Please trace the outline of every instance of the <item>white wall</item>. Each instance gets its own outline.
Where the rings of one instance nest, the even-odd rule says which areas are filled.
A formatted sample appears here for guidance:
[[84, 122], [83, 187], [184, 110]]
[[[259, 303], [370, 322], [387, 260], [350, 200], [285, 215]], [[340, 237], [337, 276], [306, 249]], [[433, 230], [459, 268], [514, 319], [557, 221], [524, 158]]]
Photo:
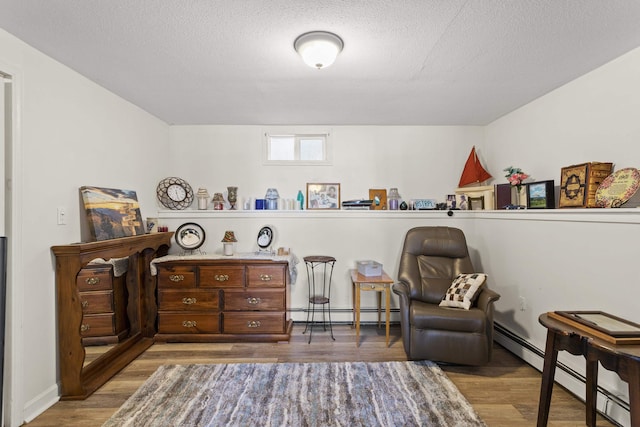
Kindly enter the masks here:
[[[397, 187], [404, 198], [433, 198], [444, 201], [457, 185], [464, 164], [472, 146], [480, 143], [483, 133], [482, 127], [410, 127], [342, 126], [330, 128], [334, 162], [332, 166], [266, 166], [261, 162], [263, 135], [268, 128], [257, 126], [172, 126], [171, 131], [171, 145], [172, 173], [187, 180], [196, 191], [198, 187], [206, 187], [209, 192], [226, 192], [226, 186], [235, 185], [239, 187], [239, 200], [249, 197], [263, 198], [268, 187], [276, 187], [283, 198], [294, 198], [299, 190], [304, 191], [307, 182], [337, 182], [341, 184], [342, 199], [367, 198], [369, 189]], [[161, 221], [173, 231], [184, 222], [196, 222], [205, 228], [207, 240], [203, 250], [209, 253], [221, 252], [224, 230], [234, 230], [238, 241], [235, 248], [240, 252], [257, 251], [256, 236], [263, 225], [272, 226], [276, 235], [274, 247], [290, 247], [300, 259], [307, 255], [331, 255], [337, 258], [336, 279], [331, 308], [348, 310], [351, 306], [351, 289], [347, 270], [354, 267], [357, 260], [374, 259], [383, 263], [385, 270], [394, 277], [397, 271], [398, 256], [407, 227], [422, 224], [421, 220], [401, 212], [375, 215], [344, 212], [333, 215], [292, 214], [283, 216], [268, 211], [261, 214], [231, 216], [212, 213], [207, 217], [195, 212], [193, 216], [178, 213], [168, 218], [161, 216]], [[306, 278], [292, 288], [291, 306], [294, 310], [306, 307]], [[364, 297], [362, 306], [373, 307], [374, 301], [373, 295]], [[291, 131], [303, 133], [310, 128], [292, 127]], [[304, 320], [304, 316], [293, 313], [294, 320]], [[339, 318], [346, 320], [349, 316], [345, 314]], [[171, 252], [180, 252], [174, 246]], [[302, 262], [297, 268], [305, 269]]]
[[[13, 414], [13, 425], [40, 412], [58, 398], [54, 262], [50, 246], [80, 241], [80, 206], [78, 189], [82, 184], [136, 190], [143, 215], [155, 211], [155, 185], [165, 173], [164, 157], [158, 154], [168, 150], [168, 125], [49, 58], [0, 29], [0, 64], [16, 72], [19, 124], [17, 140], [22, 157], [14, 167], [18, 176], [13, 188], [23, 202], [17, 208], [23, 226], [18, 235], [10, 236], [10, 241], [19, 242], [20, 253], [12, 252], [10, 256], [18, 262], [10, 286], [10, 311], [23, 319], [23, 324], [9, 324], [13, 340], [7, 344], [13, 353], [18, 345], [23, 359], [14, 362], [11, 374], [22, 389], [12, 396], [19, 413]], [[57, 225], [57, 207], [65, 207], [68, 225]]]
[[[264, 197], [267, 188], [276, 187], [283, 198], [294, 198], [299, 190], [304, 191], [307, 182], [337, 182], [341, 184], [342, 199], [368, 198], [368, 189], [397, 187], [403, 198], [435, 198], [442, 200], [456, 188], [465, 162], [472, 146], [482, 142], [483, 127], [459, 127], [341, 126], [315, 127], [311, 129], [330, 131], [333, 149], [333, 166], [264, 166], [262, 160], [263, 133], [273, 128], [257, 126], [171, 126], [171, 147], [167, 155], [171, 160], [171, 172], [187, 180], [196, 191], [198, 187], [205, 187], [211, 192], [226, 192], [226, 187], [232, 185], [238, 186], [239, 199], [246, 197]], [[302, 133], [311, 128], [307, 127], [289, 127], [291, 131]]]
[[[504, 296], [498, 305], [496, 320], [528, 340], [539, 348], [544, 349], [545, 330], [536, 321], [540, 313], [556, 310], [603, 310], [640, 323], [637, 307], [640, 295], [637, 245], [640, 238], [639, 209], [633, 209], [628, 216], [622, 213], [611, 218], [612, 222], [592, 222], [595, 213], [589, 211], [575, 222], [560, 220], [508, 221], [487, 219], [476, 222], [476, 234], [471, 239], [480, 252], [483, 266], [493, 279], [494, 287]], [[492, 162], [502, 168], [512, 165], [520, 167], [536, 180], [554, 179], [558, 183], [561, 167], [588, 161], [613, 161], [616, 169], [627, 167], [640, 167], [640, 78], [640, 48], [625, 55], [500, 119], [486, 127], [486, 140], [481, 149]], [[627, 395], [627, 387], [614, 374], [601, 372], [600, 381], [616, 393]], [[584, 372], [584, 360], [561, 354], [560, 358], [579, 372]], [[527, 311], [519, 311], [519, 295], [527, 299]]]

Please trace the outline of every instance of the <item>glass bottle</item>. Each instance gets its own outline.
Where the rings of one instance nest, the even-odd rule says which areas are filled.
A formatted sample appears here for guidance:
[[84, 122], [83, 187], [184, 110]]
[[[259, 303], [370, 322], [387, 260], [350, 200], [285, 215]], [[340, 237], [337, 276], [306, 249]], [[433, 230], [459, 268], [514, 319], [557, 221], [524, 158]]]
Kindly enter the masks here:
[[279, 196], [277, 189], [273, 188], [268, 188], [265, 196], [266, 204], [266, 209], [269, 210], [278, 210], [277, 203]]
[[197, 193], [196, 195], [198, 202], [198, 209], [202, 210], [206, 210], [208, 205], [208, 200], [210, 196], [206, 188], [199, 188]]
[[302, 192], [301, 189], [298, 193], [297, 198], [298, 210], [303, 210], [304, 208], [304, 197]]
[[397, 188], [390, 188], [388, 198], [388, 202], [389, 210], [398, 210], [400, 197], [399, 193]]

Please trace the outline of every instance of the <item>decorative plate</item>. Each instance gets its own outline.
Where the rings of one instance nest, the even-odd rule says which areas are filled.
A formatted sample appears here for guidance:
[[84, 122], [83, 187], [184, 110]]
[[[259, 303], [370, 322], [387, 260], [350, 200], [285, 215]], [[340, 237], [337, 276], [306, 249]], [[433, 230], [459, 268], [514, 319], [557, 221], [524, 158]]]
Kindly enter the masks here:
[[268, 248], [271, 244], [273, 239], [273, 232], [271, 228], [266, 226], [261, 228], [258, 234], [257, 238], [257, 242], [258, 246], [262, 249]]
[[176, 177], [169, 177], [161, 180], [157, 187], [157, 198], [164, 207], [174, 210], [181, 210], [185, 209], [191, 205], [194, 199], [194, 193], [190, 185], [183, 179]]
[[186, 250], [195, 250], [202, 246], [205, 240], [206, 236], [204, 229], [199, 225], [195, 223], [184, 223], [175, 231], [175, 241], [180, 247]]
[[615, 172], [604, 179], [596, 191], [595, 198], [597, 207], [615, 208], [620, 207], [630, 199], [636, 192], [640, 186], [640, 170], [633, 168], [625, 168]]

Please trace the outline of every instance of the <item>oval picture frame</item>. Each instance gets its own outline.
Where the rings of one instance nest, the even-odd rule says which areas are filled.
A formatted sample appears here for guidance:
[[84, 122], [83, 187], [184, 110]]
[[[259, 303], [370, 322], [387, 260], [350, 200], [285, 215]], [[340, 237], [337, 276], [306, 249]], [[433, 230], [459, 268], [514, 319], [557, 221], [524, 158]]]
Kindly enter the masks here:
[[271, 244], [273, 240], [273, 232], [271, 228], [267, 226], [263, 226], [260, 230], [257, 236], [257, 243], [260, 248], [264, 249], [268, 248]]
[[206, 238], [205, 230], [198, 224], [190, 222], [189, 223], [185, 223], [178, 227], [174, 236], [176, 242], [183, 250], [194, 250], [199, 248], [203, 245]]

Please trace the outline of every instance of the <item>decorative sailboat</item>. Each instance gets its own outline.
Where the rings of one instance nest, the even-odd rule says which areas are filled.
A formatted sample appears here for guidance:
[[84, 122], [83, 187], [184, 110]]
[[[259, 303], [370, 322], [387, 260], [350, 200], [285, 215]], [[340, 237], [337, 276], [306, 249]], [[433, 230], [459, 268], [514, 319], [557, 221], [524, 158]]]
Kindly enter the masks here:
[[459, 183], [459, 188], [471, 184], [478, 184], [483, 182], [492, 177], [483, 167], [479, 161], [476, 154], [475, 147], [474, 145], [465, 164]]

